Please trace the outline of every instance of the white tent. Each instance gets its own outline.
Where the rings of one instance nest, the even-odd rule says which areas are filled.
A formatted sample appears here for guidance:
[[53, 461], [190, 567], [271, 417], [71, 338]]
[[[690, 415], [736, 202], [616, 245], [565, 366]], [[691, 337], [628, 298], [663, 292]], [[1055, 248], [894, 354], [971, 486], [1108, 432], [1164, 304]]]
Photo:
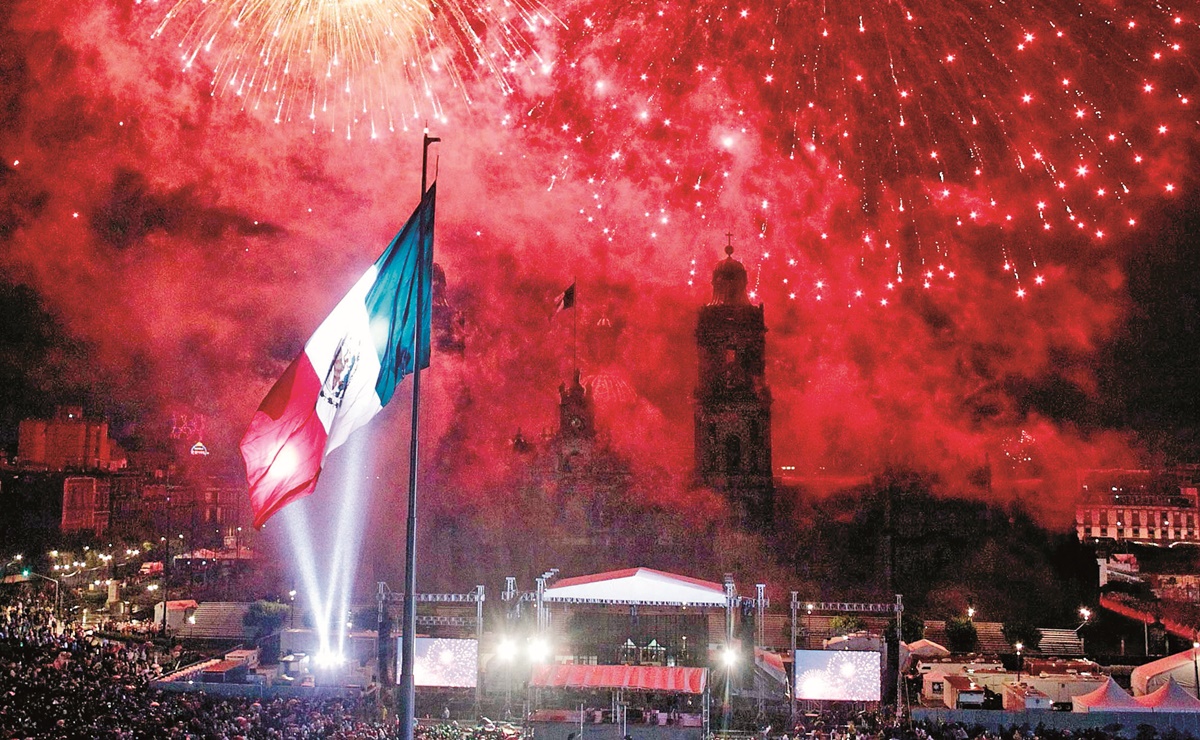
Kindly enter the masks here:
[[1074, 697], [1072, 711], [1077, 712], [1147, 712], [1151, 710], [1141, 704], [1117, 685], [1110, 676], [1107, 681], [1099, 688], [1091, 692]]
[[929, 657], [946, 657], [951, 654], [949, 650], [934, 641], [922, 638], [911, 643], [900, 643], [900, 664], [905, 672], [911, 668], [910, 662]]
[[922, 638], [911, 643], [906, 643], [909, 654], [922, 657], [944, 657], [950, 655], [950, 651], [941, 645], [929, 639]]
[[1149, 694], [1172, 679], [1191, 695], [1196, 696], [1196, 675], [1200, 661], [1200, 650], [1194, 648], [1174, 654], [1137, 667], [1131, 673], [1131, 686], [1136, 695]]
[[1163, 712], [1200, 712], [1200, 701], [1184, 689], [1172, 678], [1168, 678], [1167, 682], [1150, 694], [1134, 697], [1139, 703], [1156, 711]]
[[721, 584], [668, 573], [647, 568], [634, 568], [564, 579], [544, 591], [543, 598], [548, 603], [593, 603], [597, 604], [726, 607], [727, 599]]

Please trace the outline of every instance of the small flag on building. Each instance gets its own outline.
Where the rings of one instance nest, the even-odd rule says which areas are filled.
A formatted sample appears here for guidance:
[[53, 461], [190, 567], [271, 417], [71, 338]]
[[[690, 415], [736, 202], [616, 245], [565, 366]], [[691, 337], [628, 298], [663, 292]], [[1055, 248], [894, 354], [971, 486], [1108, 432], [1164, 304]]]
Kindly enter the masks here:
[[276, 382], [256, 412], [240, 446], [246, 469], [255, 527], [261, 527], [279, 508], [314, 491], [325, 458], [388, 404], [399, 381], [414, 370], [413, 339], [419, 325], [421, 342], [417, 351], [422, 368], [429, 366], [430, 342], [432, 248], [436, 184], [427, 191], [415, 212], [392, 242], [316, 330], [299, 355]]
[[555, 298], [555, 308], [552, 317], [562, 311], [574, 307], [575, 303], [576, 282], [571, 282], [573, 283]]

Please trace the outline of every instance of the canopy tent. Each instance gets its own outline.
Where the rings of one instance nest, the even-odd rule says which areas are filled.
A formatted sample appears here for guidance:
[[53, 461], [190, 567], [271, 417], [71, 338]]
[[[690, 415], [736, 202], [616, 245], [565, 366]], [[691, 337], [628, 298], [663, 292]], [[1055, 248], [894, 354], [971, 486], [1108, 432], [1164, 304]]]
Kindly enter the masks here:
[[1168, 677], [1167, 682], [1152, 693], [1134, 698], [1141, 704], [1156, 711], [1169, 712], [1200, 712], [1200, 700], [1185, 690], [1172, 678]]
[[1134, 693], [1139, 695], [1148, 694], [1173, 679], [1189, 694], [1196, 696], [1196, 674], [1200, 665], [1200, 650], [1192, 648], [1185, 651], [1168, 656], [1137, 667], [1131, 673], [1131, 683]]
[[612, 605], [640, 605], [726, 607], [728, 599], [721, 584], [645, 568], [633, 568], [565, 579], [544, 591], [543, 600], [550, 603], [586, 603]]
[[611, 665], [541, 665], [535, 667], [529, 685], [536, 688], [569, 688], [584, 689], [601, 688], [672, 693], [703, 694], [707, 684], [708, 668]]
[[931, 640], [922, 638], [911, 643], [906, 643], [908, 654], [923, 657], [945, 657], [951, 654], [949, 650], [941, 645]]
[[946, 657], [951, 654], [949, 650], [941, 645], [931, 640], [922, 638], [911, 643], [901, 643], [899, 653], [902, 670], [910, 670], [914, 662], [922, 658]]
[[1101, 687], [1091, 692], [1077, 696], [1072, 699], [1073, 707], [1072, 712], [1141, 712], [1150, 711], [1122, 689], [1110, 676]]

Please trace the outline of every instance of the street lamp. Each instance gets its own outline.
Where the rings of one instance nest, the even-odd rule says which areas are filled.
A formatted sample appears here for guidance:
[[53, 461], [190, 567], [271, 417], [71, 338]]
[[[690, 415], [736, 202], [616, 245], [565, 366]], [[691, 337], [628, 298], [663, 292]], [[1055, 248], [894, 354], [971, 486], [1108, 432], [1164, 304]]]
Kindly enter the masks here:
[[968, 606], [967, 611], [967, 616], [969, 620], [973, 619], [976, 612], [975, 608], [972, 606]]
[[27, 569], [23, 572], [26, 577], [33, 576], [54, 583], [55, 587], [55, 605], [54, 614], [56, 621], [59, 617], [60, 611], [60, 583], [59, 579], [54, 578], [37, 573]]
[[[1081, 606], [1078, 611], [1079, 615], [1082, 620], [1079, 626], [1075, 628], [1074, 633], [1078, 636], [1081, 629], [1088, 624], [1092, 613], [1089, 608]], [[1081, 639], [1081, 646], [1086, 655], [1086, 649], [1082, 636]]]
[[1023, 665], [1022, 660], [1023, 643], [1017, 642], [1014, 646], [1016, 650], [1018, 659], [1017, 685], [1021, 684], [1021, 673]]

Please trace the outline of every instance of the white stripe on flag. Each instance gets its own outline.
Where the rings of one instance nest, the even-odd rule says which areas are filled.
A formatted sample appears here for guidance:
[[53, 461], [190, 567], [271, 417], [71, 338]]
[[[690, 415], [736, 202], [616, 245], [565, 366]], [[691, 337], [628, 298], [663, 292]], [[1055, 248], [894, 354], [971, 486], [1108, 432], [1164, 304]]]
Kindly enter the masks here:
[[[347, 440], [352, 433], [371, 419], [383, 408], [374, 388], [380, 374], [380, 362], [371, 337], [370, 318], [365, 305], [366, 296], [376, 279], [377, 267], [371, 266], [314, 333], [305, 347], [305, 351], [322, 385], [322, 394], [317, 403], [316, 412], [328, 435], [323, 459]], [[354, 363], [346, 379], [346, 362]]]

